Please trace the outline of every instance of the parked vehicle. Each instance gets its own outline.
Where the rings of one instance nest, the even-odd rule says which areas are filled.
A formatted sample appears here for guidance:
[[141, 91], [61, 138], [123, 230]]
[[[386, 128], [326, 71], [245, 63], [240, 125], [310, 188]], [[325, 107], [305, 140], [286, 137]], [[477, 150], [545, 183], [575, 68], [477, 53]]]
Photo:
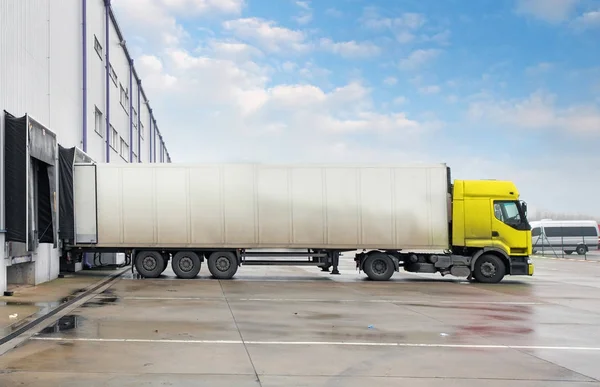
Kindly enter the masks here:
[[550, 252], [554, 250], [562, 251], [569, 255], [575, 252], [580, 255], [585, 255], [587, 252], [600, 249], [600, 227], [595, 220], [555, 221], [547, 219], [545, 220], [531, 222], [532, 230], [532, 243], [534, 252], [546, 251]]
[[71, 183], [67, 172], [61, 182], [72, 195], [61, 195], [61, 208], [70, 214], [62, 223], [64, 251], [69, 254], [88, 252], [123, 252], [131, 256], [136, 269], [143, 277], [156, 278], [166, 269], [169, 260], [175, 274], [181, 278], [194, 278], [205, 261], [213, 278], [231, 279], [241, 265], [314, 265], [338, 275], [339, 256], [343, 252], [355, 252], [355, 265], [373, 280], [387, 280], [402, 267], [408, 272], [449, 274], [495, 284], [506, 275], [532, 275], [530, 227], [526, 215], [526, 206], [513, 183], [504, 181], [478, 181], [458, 180], [451, 184], [450, 169], [443, 165], [355, 166], [228, 164], [116, 164], [74, 163]]

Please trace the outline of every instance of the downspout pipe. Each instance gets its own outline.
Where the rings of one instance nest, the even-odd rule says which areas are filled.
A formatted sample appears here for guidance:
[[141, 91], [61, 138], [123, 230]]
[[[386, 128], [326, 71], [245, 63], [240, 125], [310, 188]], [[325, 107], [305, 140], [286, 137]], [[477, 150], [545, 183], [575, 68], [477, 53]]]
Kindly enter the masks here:
[[137, 101], [138, 121], [137, 125], [138, 131], [137, 149], [138, 159], [138, 163], [141, 163], [141, 157], [142, 159], [141, 150], [141, 100], [140, 102], [141, 96], [141, 80], [136, 78], [138, 87], [137, 92]]
[[82, 146], [83, 152], [87, 152], [87, 0], [82, 0], [82, 52], [83, 50], [82, 59], [82, 86], [83, 84], [82, 91]]
[[[87, 0], [82, 0], [82, 76], [82, 146], [83, 152], [87, 153], [87, 123], [88, 125], [87, 114], [88, 101], [87, 96]], [[87, 253], [83, 253], [83, 264], [88, 267], [91, 266], [88, 261]]]
[[153, 133], [154, 127], [153, 112], [151, 108], [149, 108], [150, 117], [149, 118], [150, 122], [149, 135], [149, 162], [152, 163], [153, 161], [152, 149], [153, 143]]
[[110, 48], [109, 44], [110, 30], [110, 22], [109, 18], [110, 10], [110, 6], [111, 0], [104, 0], [105, 6], [105, 35], [106, 57], [105, 70], [106, 114], [106, 163], [110, 162], [110, 137], [112, 134], [110, 128]]
[[129, 100], [130, 104], [129, 109], [129, 121], [130, 126], [129, 131], [129, 161], [131, 164], [133, 161], [133, 114], [132, 116], [133, 110], [133, 90], [132, 92], [133, 84], [133, 67], [134, 63], [133, 59], [130, 59], [129, 90]]
[[156, 123], [156, 120], [154, 120], [154, 126], [153, 151], [153, 159], [155, 163], [157, 161], [156, 152], [156, 146], [158, 130]]

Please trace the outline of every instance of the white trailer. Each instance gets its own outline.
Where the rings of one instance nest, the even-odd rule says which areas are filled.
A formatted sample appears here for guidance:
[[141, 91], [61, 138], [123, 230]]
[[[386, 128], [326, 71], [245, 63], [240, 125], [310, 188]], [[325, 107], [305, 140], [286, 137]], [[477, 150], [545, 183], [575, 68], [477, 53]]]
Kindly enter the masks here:
[[[207, 261], [211, 274], [217, 278], [231, 278], [241, 264], [252, 265], [282, 264], [318, 266], [326, 270], [333, 266], [333, 274], [338, 274], [337, 266], [340, 253], [346, 251], [375, 251], [386, 257], [387, 267], [365, 268], [366, 273], [371, 279], [386, 280], [400, 267], [398, 252], [411, 253], [443, 254], [449, 247], [450, 185], [449, 171], [445, 164], [400, 166], [274, 165], [246, 164], [115, 164], [75, 163], [73, 168], [72, 201], [72, 238], [65, 243], [69, 252], [124, 252], [132, 255], [137, 271], [145, 277], [157, 277], [164, 271], [170, 259], [176, 275], [183, 278], [196, 277], [202, 262]], [[276, 250], [267, 253], [258, 251], [263, 249]]]

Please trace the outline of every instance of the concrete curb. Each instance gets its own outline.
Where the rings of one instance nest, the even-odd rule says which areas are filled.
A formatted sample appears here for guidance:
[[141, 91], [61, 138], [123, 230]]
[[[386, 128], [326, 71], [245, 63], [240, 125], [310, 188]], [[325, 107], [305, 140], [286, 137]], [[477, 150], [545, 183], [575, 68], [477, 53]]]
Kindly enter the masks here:
[[531, 257], [536, 258], [561, 261], [574, 262], [579, 262], [596, 263], [600, 263], [600, 259], [582, 259], [564, 258], [545, 256], [534, 255]]
[[[110, 275], [91, 285], [83, 292], [69, 301], [59, 305], [45, 314], [36, 318], [11, 332], [11, 333], [0, 338], [0, 356], [9, 350], [15, 347], [27, 339], [43, 327], [36, 327], [43, 324], [46, 325], [45, 321], [67, 308], [75, 304], [78, 306], [89, 299], [94, 297], [98, 294], [93, 294], [99, 289], [110, 284], [130, 269], [127, 267], [117, 271], [117, 273]], [[22, 340], [18, 340], [18, 342], [10, 343], [25, 333], [32, 330], [33, 328], [37, 328], [35, 332], [30, 332], [30, 335]]]

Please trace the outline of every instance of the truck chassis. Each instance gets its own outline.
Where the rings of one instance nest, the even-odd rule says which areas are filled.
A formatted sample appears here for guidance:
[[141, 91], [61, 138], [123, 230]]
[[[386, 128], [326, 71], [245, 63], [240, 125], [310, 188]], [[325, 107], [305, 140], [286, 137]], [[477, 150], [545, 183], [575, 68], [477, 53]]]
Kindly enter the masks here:
[[[122, 250], [74, 246], [66, 251], [71, 254], [80, 254], [86, 252], [118, 252], [126, 254], [127, 261], [132, 263], [132, 273], [134, 269], [144, 278], [157, 278], [167, 269], [170, 260], [172, 269], [179, 279], [193, 279], [199, 274], [202, 264], [206, 262], [213, 279], [232, 279], [240, 266], [271, 266], [276, 265], [299, 266], [315, 266], [326, 272], [330, 270], [332, 275], [339, 275], [339, 260], [342, 253], [355, 250], [326, 250], [308, 249], [304, 251], [249, 251], [245, 249], [176, 249], [169, 248], [161, 249], [140, 249]], [[525, 275], [528, 259], [524, 260], [523, 265], [516, 264], [501, 250], [494, 248], [483, 248], [456, 254], [452, 253], [440, 254], [405, 253], [398, 251], [373, 250], [356, 253], [354, 259], [358, 271], [364, 271], [368, 278], [375, 281], [387, 281], [402, 267], [406, 272], [421, 273], [439, 273], [443, 276], [452, 275], [483, 283], [498, 283], [508, 274]]]

